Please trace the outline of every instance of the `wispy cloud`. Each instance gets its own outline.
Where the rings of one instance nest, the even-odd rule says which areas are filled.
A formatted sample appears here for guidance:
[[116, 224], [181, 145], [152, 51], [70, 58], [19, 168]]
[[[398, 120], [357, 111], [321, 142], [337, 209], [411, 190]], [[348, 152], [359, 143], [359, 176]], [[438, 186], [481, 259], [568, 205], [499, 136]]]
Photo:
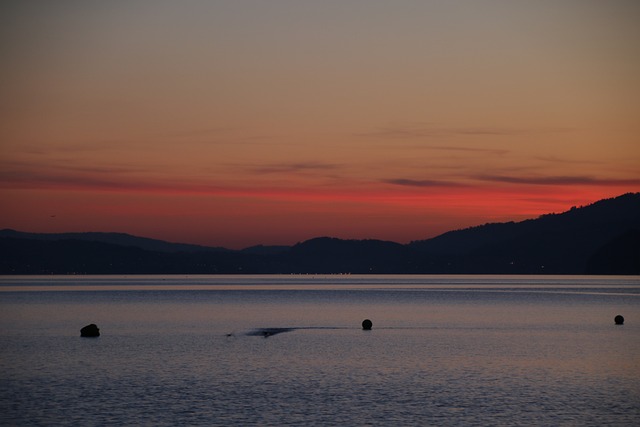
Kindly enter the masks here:
[[403, 186], [414, 187], [462, 187], [466, 185], [456, 182], [449, 181], [429, 180], [420, 180], [400, 178], [393, 179], [388, 179], [381, 181], [388, 184]]
[[417, 123], [406, 123], [392, 124], [380, 127], [370, 131], [356, 134], [360, 136], [388, 139], [405, 139], [432, 138], [450, 136], [503, 136], [532, 135], [556, 133], [571, 132], [571, 128], [552, 127], [542, 128], [514, 128], [494, 126], [479, 127], [473, 126], [460, 126], [456, 127], [446, 126], [440, 126], [429, 123], [415, 122]]
[[250, 170], [254, 173], [264, 174], [287, 173], [300, 173], [312, 171], [330, 171], [340, 169], [342, 166], [338, 164], [317, 162], [296, 162], [292, 163], [271, 164], [251, 167]]
[[284, 184], [265, 182], [260, 186], [246, 180], [238, 181], [218, 181], [187, 177], [179, 179], [160, 179], [156, 176], [146, 174], [132, 175], [124, 173], [108, 174], [106, 170], [95, 175], [88, 174], [77, 170], [58, 168], [43, 168], [39, 170], [27, 169], [9, 171], [0, 169], [0, 189], [24, 189], [44, 191], [101, 192], [122, 194], [126, 193], [140, 195], [149, 194], [160, 195], [164, 197], [183, 196], [197, 196], [229, 198], [245, 198], [259, 200], [281, 200], [294, 203], [301, 202], [351, 203], [356, 200], [375, 203], [389, 201], [389, 194], [369, 186], [365, 189], [351, 185], [342, 185], [337, 187], [313, 186], [306, 185], [292, 179]]
[[[78, 167], [59, 164], [46, 164], [36, 165], [18, 162], [4, 163], [0, 169], [0, 189], [11, 189], [57, 190], [131, 192], [177, 194], [199, 194], [217, 196], [279, 197], [284, 198], [295, 197], [299, 198], [310, 192], [308, 187], [300, 188], [294, 181], [291, 185], [275, 186], [270, 182], [262, 186], [250, 185], [248, 179], [224, 181], [186, 174], [169, 179], [159, 173], [157, 169], [146, 170], [123, 167], [86, 166]], [[279, 165], [282, 170], [298, 171], [331, 169], [335, 166], [328, 164], [316, 164], [297, 163], [286, 165]]]
[[514, 184], [543, 185], [592, 185], [607, 186], [630, 185], [640, 185], [640, 179], [636, 178], [620, 179], [604, 178], [600, 178], [589, 176], [518, 176], [496, 175], [476, 175], [473, 178], [478, 180]]
[[454, 146], [422, 146], [418, 148], [434, 150], [448, 151], [469, 152], [481, 153], [497, 155], [502, 155], [509, 154], [510, 150], [503, 149], [481, 148], [474, 147]]
[[586, 160], [580, 160], [550, 156], [538, 156], [533, 158], [534, 159], [550, 163], [573, 164], [578, 164], [593, 165], [604, 164], [604, 161]]
[[203, 136], [207, 137], [223, 135], [236, 131], [236, 132], [240, 129], [229, 127], [212, 127], [210, 128], [205, 128], [183, 129], [177, 130], [161, 133], [156, 133], [152, 135], [155, 137], [169, 137], [184, 138], [199, 137]]
[[111, 167], [97, 166], [93, 167], [83, 166], [71, 166], [50, 164], [46, 165], [37, 165], [19, 162], [4, 163], [0, 176], [0, 187], [5, 188], [81, 188], [101, 190], [108, 189], [151, 189], [157, 187], [155, 184], [134, 178], [145, 174], [145, 170], [123, 167]]

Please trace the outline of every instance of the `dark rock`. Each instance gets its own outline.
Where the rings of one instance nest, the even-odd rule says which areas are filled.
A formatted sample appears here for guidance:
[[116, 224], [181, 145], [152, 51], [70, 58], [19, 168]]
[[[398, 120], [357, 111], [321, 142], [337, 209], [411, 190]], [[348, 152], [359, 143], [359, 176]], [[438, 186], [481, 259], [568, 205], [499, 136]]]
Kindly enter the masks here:
[[81, 337], [99, 337], [100, 335], [99, 328], [94, 324], [89, 324], [81, 329]]
[[623, 325], [624, 323], [624, 317], [621, 315], [617, 315], [616, 317], [615, 315], [614, 321], [616, 325]]
[[297, 328], [261, 328], [248, 332], [247, 335], [250, 336], [261, 336], [267, 338], [274, 335], [295, 330]]
[[372, 321], [368, 319], [364, 319], [362, 323], [362, 329], [365, 330], [371, 330], [372, 328]]

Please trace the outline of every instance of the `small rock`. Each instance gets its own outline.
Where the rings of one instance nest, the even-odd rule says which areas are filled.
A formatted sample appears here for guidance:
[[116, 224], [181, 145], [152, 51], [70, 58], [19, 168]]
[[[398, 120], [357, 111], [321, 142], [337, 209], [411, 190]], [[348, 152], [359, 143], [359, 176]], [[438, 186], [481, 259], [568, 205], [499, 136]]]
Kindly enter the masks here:
[[364, 319], [362, 323], [362, 329], [365, 330], [371, 330], [372, 328], [372, 321], [368, 319]]
[[100, 335], [99, 328], [94, 324], [89, 324], [81, 329], [80, 331], [81, 333], [81, 337], [99, 337]]
[[616, 325], [623, 325], [624, 323], [624, 317], [621, 315], [617, 315], [616, 317], [615, 315], [614, 321]]

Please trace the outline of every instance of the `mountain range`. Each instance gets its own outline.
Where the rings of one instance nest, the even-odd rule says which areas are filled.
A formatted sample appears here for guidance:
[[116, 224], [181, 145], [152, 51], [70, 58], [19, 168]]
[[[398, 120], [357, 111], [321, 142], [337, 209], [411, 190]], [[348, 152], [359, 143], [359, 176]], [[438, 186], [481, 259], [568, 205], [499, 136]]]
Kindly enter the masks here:
[[314, 238], [291, 246], [256, 246], [240, 250], [168, 242], [120, 233], [29, 233], [6, 229], [0, 231], [0, 274], [332, 274], [342, 273], [365, 274], [621, 274], [640, 275], [640, 193], [628, 193], [615, 198], [606, 199], [558, 214], [549, 214], [519, 222], [491, 223], [449, 232], [427, 240], [417, 240], [406, 244], [377, 240], [349, 240], [327, 237]]

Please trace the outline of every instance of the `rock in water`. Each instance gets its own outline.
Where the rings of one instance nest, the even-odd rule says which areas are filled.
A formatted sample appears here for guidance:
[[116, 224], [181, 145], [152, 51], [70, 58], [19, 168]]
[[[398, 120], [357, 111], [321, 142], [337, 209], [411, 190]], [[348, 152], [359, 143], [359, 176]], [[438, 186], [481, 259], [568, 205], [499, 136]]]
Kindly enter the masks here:
[[89, 324], [81, 329], [81, 337], [99, 337], [100, 335], [99, 328], [94, 324]]
[[621, 315], [617, 315], [616, 317], [615, 315], [614, 321], [616, 325], [623, 325], [624, 323], [624, 317]]
[[363, 330], [371, 330], [372, 328], [372, 321], [368, 319], [364, 319], [366, 320], [363, 320], [362, 325]]

